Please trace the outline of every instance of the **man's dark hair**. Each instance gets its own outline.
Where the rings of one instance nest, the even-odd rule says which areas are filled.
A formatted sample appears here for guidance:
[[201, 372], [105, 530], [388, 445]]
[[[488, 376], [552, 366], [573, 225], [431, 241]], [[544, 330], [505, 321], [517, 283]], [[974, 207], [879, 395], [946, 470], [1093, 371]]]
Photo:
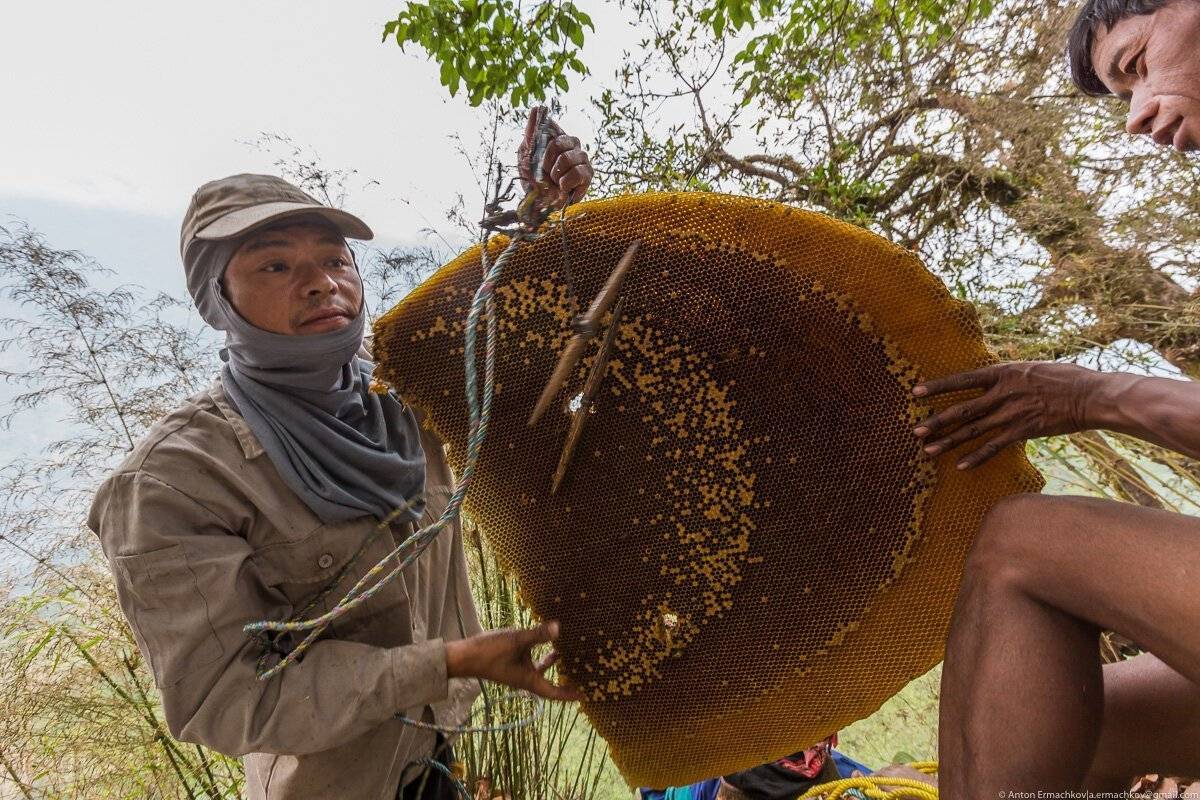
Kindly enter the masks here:
[[1092, 49], [1095, 32], [1103, 25], [1106, 32], [1121, 20], [1134, 16], [1152, 14], [1168, 4], [1172, 0], [1086, 0], [1070, 29], [1067, 41], [1067, 52], [1072, 80], [1079, 89], [1088, 95], [1099, 96], [1111, 94], [1096, 72], [1092, 62]]

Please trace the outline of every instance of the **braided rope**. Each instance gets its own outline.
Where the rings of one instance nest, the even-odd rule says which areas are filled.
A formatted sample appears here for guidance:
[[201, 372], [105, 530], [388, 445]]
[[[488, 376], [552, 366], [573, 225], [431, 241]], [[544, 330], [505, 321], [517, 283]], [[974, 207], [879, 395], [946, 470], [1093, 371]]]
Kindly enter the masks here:
[[[854, 798], [858, 800], [938, 800], [939, 795], [936, 787], [922, 781], [908, 778], [871, 775], [841, 779], [814, 786], [796, 800], [840, 800], [844, 798]], [[937, 761], [921, 761], [908, 765], [921, 773], [933, 775], [937, 773]]]
[[495, 724], [477, 725], [466, 724], [454, 726], [446, 726], [425, 722], [408, 717], [398, 715], [396, 719], [413, 727], [437, 732], [449, 735], [488, 733], [501, 733], [511, 731], [533, 723], [541, 717], [545, 709], [545, 702], [542, 698], [522, 690], [512, 692], [504, 696], [501, 700], [517, 697], [527, 697], [532, 701], [534, 708], [530, 714], [522, 718], [504, 723]]
[[422, 758], [410, 763], [414, 763], [434, 769], [446, 777], [453, 787], [457, 795], [463, 800], [474, 800], [471, 795], [469, 790], [465, 784], [452, 769], [432, 758]]

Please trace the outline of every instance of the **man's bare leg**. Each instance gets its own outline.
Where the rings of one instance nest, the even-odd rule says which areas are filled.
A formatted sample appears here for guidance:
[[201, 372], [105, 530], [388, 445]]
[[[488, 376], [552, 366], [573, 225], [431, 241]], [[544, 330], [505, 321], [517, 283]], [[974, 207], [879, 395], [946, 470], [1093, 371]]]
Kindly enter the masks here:
[[1128, 790], [1132, 778], [1152, 772], [1177, 776], [1200, 777], [1200, 684], [1186, 678], [1149, 653], [1104, 667], [1104, 718], [1094, 759], [1082, 787], [1095, 792]]
[[987, 517], [969, 557], [949, 637], [942, 686], [940, 731], [941, 785], [948, 798], [996, 798], [1010, 791], [1062, 790], [1082, 786], [1096, 752], [1103, 715], [1103, 686], [1096, 637], [1101, 627], [1120, 632], [1151, 651], [1186, 679], [1200, 684], [1200, 519], [1087, 498], [1022, 495], [1001, 502]]

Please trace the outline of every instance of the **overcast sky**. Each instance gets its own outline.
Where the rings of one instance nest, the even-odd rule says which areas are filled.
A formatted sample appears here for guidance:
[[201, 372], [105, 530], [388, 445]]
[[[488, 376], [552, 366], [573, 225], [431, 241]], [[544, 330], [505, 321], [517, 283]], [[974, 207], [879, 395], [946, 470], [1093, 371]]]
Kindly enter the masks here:
[[[346, 4], [305, 0], [212, 1], [201, 4], [117, 0], [113, 2], [9, 3], [0, 30], [0, 74], [4, 75], [5, 124], [0, 129], [0, 210], [31, 217], [35, 226], [59, 229], [49, 204], [158, 217], [175, 229], [194, 188], [206, 180], [240, 171], [271, 171], [274, 157], [246, 145], [263, 132], [283, 134], [318, 153], [329, 167], [354, 168], [383, 185], [357, 194], [347, 203], [388, 240], [412, 241], [422, 227], [445, 227], [444, 212], [459, 192], [477, 197], [473, 176], [450, 137], [457, 132], [474, 144], [486, 119], [460, 99], [450, 99], [419, 49], [403, 54], [393, 41], [381, 42], [382, 25], [399, 11], [402, 0], [360, 0]], [[581, 4], [594, 14], [598, 27], [585, 54], [599, 77], [610, 75], [616, 52], [632, 34], [609, 4], [594, 0]], [[586, 139], [591, 133], [584, 86], [572, 92], [563, 126]], [[88, 250], [86, 235], [56, 244]]]
[[[0, 39], [3, 110], [0, 135], [0, 226], [18, 217], [46, 235], [53, 247], [83, 251], [119, 273], [116, 279], [186, 296], [177, 248], [180, 219], [197, 185], [236, 172], [272, 172], [276, 156], [247, 145], [265, 132], [284, 135], [317, 153], [328, 168], [359, 169], [362, 183], [374, 178], [382, 185], [355, 191], [345, 205], [366, 219], [384, 244], [420, 242], [423, 228], [436, 228], [458, 246], [444, 212], [461, 192], [473, 212], [481, 202], [471, 168], [458, 151], [454, 134], [476, 147], [489, 121], [484, 113], [448, 96], [421, 50], [402, 53], [393, 41], [381, 42], [383, 24], [398, 13], [404, 0], [362, 0], [340, 3], [311, 0], [213, 0], [203, 3], [62, 0], [44, 3], [5, 3]], [[636, 35], [611, 2], [582, 0], [597, 25], [584, 54], [596, 77], [572, 88], [559, 122], [587, 142], [593, 134], [586, 99], [597, 81], [609, 79], [621, 51]], [[15, 455], [32, 454], [52, 436], [50, 426], [16, 426], [1, 437], [0, 464]], [[17, 353], [0, 355], [0, 368], [16, 365]], [[0, 402], [12, 389], [0, 385]]]

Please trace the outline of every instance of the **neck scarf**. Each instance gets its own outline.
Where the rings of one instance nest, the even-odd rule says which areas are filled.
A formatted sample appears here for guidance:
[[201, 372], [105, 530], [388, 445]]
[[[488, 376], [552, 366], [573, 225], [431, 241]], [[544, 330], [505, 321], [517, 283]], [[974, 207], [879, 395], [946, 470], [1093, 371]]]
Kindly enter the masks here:
[[398, 520], [418, 520], [424, 508], [425, 461], [414, 413], [391, 396], [369, 391], [372, 363], [357, 357], [366, 321], [363, 309], [351, 324], [339, 330], [313, 335], [282, 335], [262, 330], [245, 321], [225, 299], [219, 280], [241, 241], [193, 241], [184, 256], [188, 287], [202, 318], [211, 326], [226, 333], [221, 380], [225, 391], [262, 445], [282, 479], [324, 523], [338, 522], [369, 514], [381, 519], [408, 505]]

